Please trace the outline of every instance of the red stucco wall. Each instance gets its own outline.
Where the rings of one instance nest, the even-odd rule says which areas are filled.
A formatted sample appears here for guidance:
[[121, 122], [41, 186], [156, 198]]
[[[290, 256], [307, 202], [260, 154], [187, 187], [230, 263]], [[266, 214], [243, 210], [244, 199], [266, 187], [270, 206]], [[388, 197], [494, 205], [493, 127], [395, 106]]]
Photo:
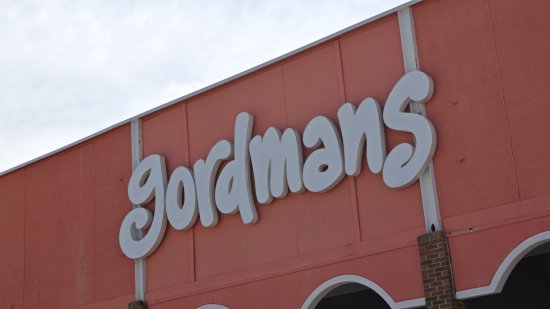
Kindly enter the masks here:
[[[428, 118], [433, 122], [439, 138], [434, 163], [444, 229], [448, 232], [457, 290], [487, 285], [506, 254], [527, 237], [550, 229], [550, 160], [545, 159], [550, 150], [550, 105], [544, 100], [550, 96], [550, 40], [549, 1], [465, 0], [426, 0], [413, 7], [421, 69], [433, 78], [436, 92], [426, 105]], [[193, 308], [205, 303], [222, 303], [232, 308], [298, 308], [317, 285], [340, 274], [357, 274], [376, 282], [397, 301], [423, 297], [416, 237], [425, 232], [419, 185], [397, 190], [385, 186], [380, 175], [372, 175], [364, 163], [359, 177], [346, 177], [337, 187], [326, 193], [291, 194], [270, 204], [258, 206], [259, 218], [257, 225], [243, 225], [239, 215], [221, 216], [218, 227], [207, 229], [198, 224], [182, 233], [169, 227], [157, 252], [147, 258], [147, 299], [151, 308]], [[121, 308], [134, 299], [134, 262], [124, 256], [117, 243], [121, 221], [132, 207], [126, 195], [131, 170], [130, 127], [128, 123], [78, 145], [0, 177], [0, 308], [76, 308]], [[394, 83], [404, 74], [397, 14], [390, 15], [209, 91], [143, 117], [143, 156], [155, 153], [165, 156], [169, 175], [177, 165], [191, 166], [195, 161], [206, 156], [212, 145], [220, 139], [232, 140], [235, 116], [244, 110], [255, 116], [253, 134], [262, 134], [269, 126], [302, 130], [315, 115], [326, 115], [336, 121], [336, 109], [345, 102], [356, 104], [369, 95], [383, 104]], [[411, 141], [411, 135], [385, 130], [388, 150], [403, 141]]]

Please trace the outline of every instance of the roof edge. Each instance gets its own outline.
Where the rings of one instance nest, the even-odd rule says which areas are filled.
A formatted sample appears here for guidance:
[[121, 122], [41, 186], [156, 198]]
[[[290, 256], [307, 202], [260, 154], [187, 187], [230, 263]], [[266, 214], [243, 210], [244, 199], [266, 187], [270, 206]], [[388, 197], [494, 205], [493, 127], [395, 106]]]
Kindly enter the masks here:
[[373, 16], [313, 42], [291, 51], [273, 59], [231, 76], [220, 81], [165, 103], [129, 118], [114, 124], [106, 128], [80, 139], [76, 141], [35, 158], [15, 166], [4, 171], [0, 172], [0, 176], [6, 175], [19, 169], [56, 154], [85, 142], [116, 128], [120, 127], [133, 121], [175, 104], [204, 93], [267, 67], [271, 65], [284, 60], [309, 49], [322, 44], [335, 38], [352, 31], [365, 25], [383, 18], [396, 12], [402, 9], [423, 1], [424, 0], [410, 0], [400, 5]]

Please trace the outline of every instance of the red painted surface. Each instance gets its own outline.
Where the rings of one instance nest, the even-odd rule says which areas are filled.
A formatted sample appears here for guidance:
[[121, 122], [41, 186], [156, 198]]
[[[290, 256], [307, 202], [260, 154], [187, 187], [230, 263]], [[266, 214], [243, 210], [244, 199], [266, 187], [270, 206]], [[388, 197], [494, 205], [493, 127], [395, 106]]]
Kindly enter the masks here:
[[548, 62], [548, 56], [550, 52], [550, 41], [546, 39], [550, 34], [550, 21], [545, 13], [550, 11], [550, 3], [546, 1], [530, 1], [526, 2], [504, 1], [489, 1], [489, 7], [492, 24], [493, 36], [502, 88], [502, 94], [506, 109], [512, 149], [521, 199], [526, 199], [550, 193], [550, 162], [547, 155], [550, 151], [550, 140], [547, 136], [550, 132], [550, 122], [548, 118], [550, 114], [550, 105], [545, 103], [550, 96], [550, 89], [548, 85], [548, 76], [550, 76], [550, 66]]
[[[395, 83], [404, 73], [404, 68], [397, 16], [392, 15], [366, 27], [360, 31], [355, 31], [344, 36], [341, 41], [341, 50], [345, 85], [346, 101], [357, 105], [365, 98], [369, 96], [374, 98], [383, 106], [389, 92]], [[424, 226], [421, 199], [418, 183], [401, 191], [397, 195], [395, 190], [387, 187], [384, 183], [380, 174], [374, 175], [368, 169], [367, 165], [363, 162], [361, 174], [355, 180], [360, 221], [361, 239], [371, 239]], [[386, 130], [386, 141], [388, 150], [403, 142], [411, 142], [411, 137], [403, 133]]]
[[[507, 131], [507, 121], [501, 94], [489, 19], [484, 1], [472, 0], [452, 1], [425, 2], [415, 10], [417, 37], [421, 68], [433, 78], [436, 84], [434, 95], [427, 105], [428, 114], [437, 129], [438, 137], [437, 153], [434, 160], [438, 190], [442, 213], [445, 218], [468, 212], [512, 202], [519, 199], [515, 174]], [[457, 104], [453, 105], [453, 100], [458, 100]]]
[[132, 206], [127, 197], [127, 185], [131, 172], [131, 164], [130, 139], [130, 126], [126, 125], [100, 137], [94, 143], [94, 215], [95, 275], [95, 301], [107, 300], [133, 293], [134, 289], [134, 262], [128, 259], [122, 254], [118, 245], [118, 237], [121, 221]]
[[504, 257], [521, 242], [533, 235], [550, 229], [548, 222], [550, 193], [549, 163], [546, 157], [550, 149], [550, 123], [547, 119], [550, 110], [544, 99], [549, 96], [550, 66], [546, 56], [550, 50], [548, 12], [550, 5], [547, 1], [426, 1], [414, 9], [421, 66], [436, 82], [436, 90], [428, 108], [428, 114], [436, 126], [438, 134], [438, 148], [434, 159], [440, 202], [445, 228], [450, 234], [450, 245], [457, 291], [488, 285]]
[[126, 182], [131, 170], [129, 151], [129, 126], [123, 126], [83, 144], [30, 165], [0, 178], [1, 212], [2, 242], [2, 271], [0, 308], [73, 308], [110, 299], [120, 307], [127, 303], [127, 296], [122, 302], [115, 299], [133, 293], [133, 263], [121, 254], [116, 241], [121, 218], [130, 205], [126, 198]]
[[58, 214], [55, 210], [58, 206], [58, 157], [53, 157], [34, 164], [29, 168], [25, 170], [25, 195], [24, 199], [25, 216], [25, 225], [24, 288], [24, 302], [25, 308], [40, 308], [43, 303], [51, 304], [52, 308], [60, 305], [57, 286], [59, 282], [58, 261], [58, 248], [59, 244], [56, 240], [60, 237], [55, 228], [58, 221]]
[[[201, 285], [200, 281], [193, 284], [191, 288], [185, 287], [173, 293], [177, 299], [159, 295], [151, 295], [155, 304], [150, 308], [194, 308], [207, 303], [221, 303], [232, 308], [299, 308], [311, 292], [321, 283], [333, 277], [351, 272], [374, 280], [391, 294], [400, 290], [403, 298], [412, 298], [422, 291], [422, 287], [414, 284], [415, 280], [420, 280], [418, 268], [419, 263], [417, 249], [414, 245], [397, 250], [392, 250], [364, 257], [347, 259], [340, 262], [330, 262], [317, 265], [311, 264], [315, 267], [308, 267], [282, 275], [270, 276], [249, 281], [241, 278], [239, 283], [213, 288], [209, 283]], [[384, 268], [389, 263], [396, 264], [392, 269]], [[202, 292], [195, 295], [197, 290]], [[405, 279], [399, 282], [398, 278]]]
[[2, 223], [0, 226], [0, 259], [0, 273], [3, 279], [0, 282], [0, 308], [23, 308], [25, 263], [25, 243], [24, 192], [25, 176], [24, 171], [17, 171], [0, 178], [0, 219]]
[[[244, 225], [238, 214], [231, 216], [219, 215], [219, 223], [215, 228], [205, 229], [199, 224], [194, 226], [195, 238], [195, 248], [196, 278], [204, 278], [271, 262], [292, 257], [297, 255], [296, 232], [294, 223], [295, 209], [288, 200], [284, 199], [258, 208], [259, 223], [251, 226]], [[235, 116], [240, 112], [246, 111], [254, 115], [254, 131], [262, 134], [270, 125], [285, 129], [286, 123], [282, 74], [282, 70], [278, 66], [259, 73], [241, 81], [205, 95], [187, 104], [189, 132], [189, 147], [191, 162], [206, 157], [211, 147], [222, 138], [233, 140]], [[265, 241], [267, 235], [279, 235], [270, 241]], [[207, 114], [210, 121], [204, 121]]]
[[[189, 158], [187, 144], [186, 107], [178, 104], [177, 106], [163, 110], [147, 117], [142, 120], [143, 157], [153, 154], [160, 154], [165, 157], [167, 170], [171, 173], [179, 165], [189, 166]], [[168, 227], [163, 240], [163, 245], [158, 248], [154, 255], [147, 259], [147, 285], [149, 290], [153, 291], [158, 289], [188, 282], [193, 280], [194, 265], [193, 252], [193, 231], [179, 232]], [[153, 210], [154, 206], [149, 208]]]
[[[448, 233], [456, 287], [461, 290], [487, 285], [505, 256], [527, 237], [550, 229], [550, 161], [545, 158], [550, 151], [550, 108], [545, 99], [550, 97], [549, 33], [550, 23], [546, 16], [550, 6], [547, 1], [427, 0], [413, 6], [420, 66], [435, 82], [435, 94], [426, 105], [428, 117], [434, 124], [439, 138], [434, 163], [443, 225]], [[244, 226], [239, 215], [222, 215], [216, 228], [204, 228], [199, 223], [187, 231], [177, 231], [168, 226], [162, 244], [147, 260], [147, 300], [152, 308], [193, 308], [206, 303], [220, 303], [233, 308], [299, 308], [310, 293], [324, 281], [342, 274], [360, 275], [377, 283], [397, 301], [423, 298], [416, 237], [425, 231], [419, 184], [398, 191], [384, 186], [381, 175], [373, 175], [364, 164], [359, 177], [345, 177], [337, 187], [323, 194], [307, 193], [293, 194], [258, 207], [259, 222]], [[118, 245], [119, 224], [132, 207], [127, 197], [127, 186], [131, 171], [130, 124], [125, 124], [90, 140], [0, 177], [0, 308], [124, 308], [134, 297], [134, 262], [124, 256]], [[142, 117], [143, 156], [156, 153], [165, 156], [169, 175], [179, 165], [191, 167], [195, 161], [206, 157], [211, 147], [221, 139], [233, 140], [235, 116], [242, 111], [254, 115], [253, 135], [263, 134], [268, 127], [303, 129], [311, 118], [323, 114], [337, 123], [336, 110], [345, 102], [357, 104], [370, 95], [383, 104], [393, 85], [404, 73], [397, 14], [390, 15], [201, 94]], [[411, 135], [386, 130], [387, 149], [412, 140]]]
[[497, 269], [506, 255], [524, 240], [542, 231], [547, 231], [550, 224], [550, 215], [539, 218], [534, 218], [522, 224], [507, 224], [494, 228], [479, 231], [469, 234], [461, 235], [451, 238], [450, 243], [450, 250], [452, 254], [455, 282], [457, 290], [464, 290], [476, 287], [489, 285]]
[[58, 203], [55, 212], [57, 223], [54, 228], [57, 232], [57, 261], [59, 306], [65, 308], [73, 308], [93, 301], [95, 288], [94, 241], [94, 153], [93, 145], [89, 144], [58, 156]]
[[[339, 78], [340, 63], [338, 45], [334, 42], [328, 42], [311, 51], [305, 53], [287, 62], [282, 65], [287, 118], [287, 126], [298, 129], [301, 133], [309, 121], [318, 115], [328, 116], [337, 124], [336, 113], [337, 109], [343, 100], [343, 95]], [[353, 242], [353, 206], [350, 202], [350, 192], [349, 183], [341, 183], [335, 188], [323, 195], [306, 192], [292, 197], [284, 202], [293, 204], [297, 233], [297, 243], [299, 254], [305, 254], [348, 244]]]

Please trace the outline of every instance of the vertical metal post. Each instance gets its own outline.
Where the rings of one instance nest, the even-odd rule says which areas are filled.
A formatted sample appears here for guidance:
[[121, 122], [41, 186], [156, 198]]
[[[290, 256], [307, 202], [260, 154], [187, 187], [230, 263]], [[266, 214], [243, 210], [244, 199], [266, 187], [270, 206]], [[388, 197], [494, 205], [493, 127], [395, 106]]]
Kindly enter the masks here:
[[[143, 158], [142, 144], [141, 119], [135, 119], [131, 121], [131, 142], [132, 164], [132, 170], [134, 170]], [[145, 258], [135, 259], [135, 301], [144, 301], [144, 295], [146, 291], [146, 262]], [[138, 230], [138, 236], [142, 238], [141, 230]]]
[[[431, 232], [440, 231], [442, 228], [436, 184], [434, 170], [433, 162], [430, 162], [428, 167], [424, 173], [419, 177], [423, 207], [424, 217], [427, 233]], [[419, 65], [415, 32], [413, 15], [410, 6], [398, 11], [398, 19], [402, 46], [403, 60], [406, 73], [420, 69]], [[411, 103], [410, 108], [411, 112], [426, 116], [426, 110], [423, 104], [415, 103]]]

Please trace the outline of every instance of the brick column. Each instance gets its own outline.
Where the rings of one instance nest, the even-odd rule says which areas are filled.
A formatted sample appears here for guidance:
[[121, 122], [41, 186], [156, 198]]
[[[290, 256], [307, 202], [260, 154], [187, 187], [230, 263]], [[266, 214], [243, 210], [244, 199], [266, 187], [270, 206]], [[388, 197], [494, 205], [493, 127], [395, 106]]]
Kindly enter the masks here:
[[128, 304], [128, 309], [148, 309], [148, 306], [146, 302], [142, 301], [135, 301], [133, 302]]
[[449, 254], [447, 238], [444, 232], [439, 231], [422, 235], [418, 237], [418, 241], [420, 257], [422, 276], [427, 309], [465, 309], [466, 305], [461, 301], [455, 299], [455, 294], [450, 257]]

